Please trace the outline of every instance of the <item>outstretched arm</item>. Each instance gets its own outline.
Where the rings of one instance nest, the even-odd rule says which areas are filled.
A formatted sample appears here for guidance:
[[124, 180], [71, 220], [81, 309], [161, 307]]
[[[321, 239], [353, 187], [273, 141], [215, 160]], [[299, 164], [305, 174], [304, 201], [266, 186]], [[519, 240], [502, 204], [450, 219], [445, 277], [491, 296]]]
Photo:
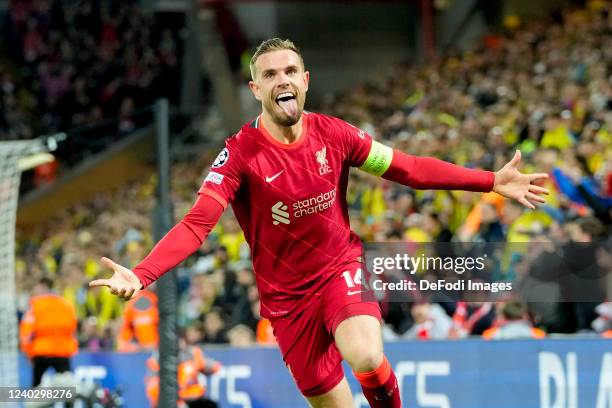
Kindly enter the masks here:
[[107, 258], [102, 258], [101, 263], [115, 272], [110, 279], [98, 279], [90, 282], [89, 287], [106, 286], [110, 288], [112, 293], [126, 299], [130, 299], [143, 288], [147, 286], [184, 260], [200, 247], [223, 213], [224, 207], [215, 199], [206, 194], [200, 194], [194, 205], [181, 221], [166, 234], [158, 243], [144, 260], [132, 270], [124, 267]]
[[548, 190], [531, 183], [548, 177], [546, 173], [524, 174], [517, 169], [521, 159], [520, 151], [516, 152], [512, 160], [501, 169], [496, 172], [470, 169], [434, 158], [413, 156], [391, 148], [372, 140], [368, 155], [362, 163], [360, 169], [398, 183], [418, 189], [430, 189], [461, 190], [481, 192], [494, 191], [508, 198], [515, 199], [528, 208], [535, 209], [534, 203], [543, 203], [542, 194], [548, 194]]
[[487, 171], [471, 169], [456, 165], [445, 161], [430, 157], [421, 157], [409, 155], [394, 149], [390, 166], [382, 176], [386, 179], [418, 189], [459, 190], [482, 192], [488, 192], [493, 189], [495, 177], [494, 173]]

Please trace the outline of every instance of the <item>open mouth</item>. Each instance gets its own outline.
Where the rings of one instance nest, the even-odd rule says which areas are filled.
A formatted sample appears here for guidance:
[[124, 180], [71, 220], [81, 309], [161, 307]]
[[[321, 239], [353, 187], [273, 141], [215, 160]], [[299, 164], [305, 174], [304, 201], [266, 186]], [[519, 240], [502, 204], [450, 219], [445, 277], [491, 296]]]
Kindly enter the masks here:
[[283, 110], [286, 114], [293, 117], [297, 115], [297, 103], [295, 95], [291, 92], [284, 92], [276, 96], [275, 101]]

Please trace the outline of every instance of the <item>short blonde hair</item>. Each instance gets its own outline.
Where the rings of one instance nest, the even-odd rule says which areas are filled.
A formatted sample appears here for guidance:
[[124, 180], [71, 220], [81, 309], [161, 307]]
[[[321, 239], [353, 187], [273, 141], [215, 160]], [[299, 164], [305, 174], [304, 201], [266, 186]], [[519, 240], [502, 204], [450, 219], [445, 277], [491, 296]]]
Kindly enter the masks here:
[[262, 55], [269, 52], [281, 50], [289, 50], [293, 51], [298, 55], [303, 69], [304, 67], [304, 62], [301, 54], [299, 49], [292, 41], [287, 39], [283, 40], [279, 38], [273, 38], [264, 41], [258, 46], [250, 61], [249, 65], [251, 74], [253, 80], [255, 80], [256, 75], [256, 71], [255, 64], [258, 58]]

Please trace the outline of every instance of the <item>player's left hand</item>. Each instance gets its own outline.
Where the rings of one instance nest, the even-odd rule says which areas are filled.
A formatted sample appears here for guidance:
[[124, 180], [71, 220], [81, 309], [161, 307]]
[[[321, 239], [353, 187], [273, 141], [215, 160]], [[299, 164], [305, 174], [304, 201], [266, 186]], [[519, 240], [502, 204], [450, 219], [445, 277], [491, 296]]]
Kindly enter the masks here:
[[536, 208], [534, 203], [544, 203], [545, 199], [541, 196], [549, 193], [548, 189], [532, 184], [540, 180], [548, 178], [546, 173], [523, 174], [518, 169], [521, 159], [521, 153], [518, 149], [511, 161], [495, 173], [495, 180], [493, 190], [503, 196], [516, 200], [526, 207], [532, 209]]

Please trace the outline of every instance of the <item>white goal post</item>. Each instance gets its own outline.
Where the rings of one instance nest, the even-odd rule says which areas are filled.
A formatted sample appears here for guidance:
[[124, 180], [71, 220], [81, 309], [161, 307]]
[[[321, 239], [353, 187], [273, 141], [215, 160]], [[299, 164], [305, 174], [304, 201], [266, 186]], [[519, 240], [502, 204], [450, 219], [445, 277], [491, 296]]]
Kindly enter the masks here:
[[47, 138], [40, 138], [31, 140], [7, 141], [0, 141], [0, 386], [19, 386], [18, 358], [19, 354], [18, 341], [18, 328], [16, 304], [17, 300], [15, 290], [15, 239], [16, 217], [21, 172], [54, 159], [48, 152]]

